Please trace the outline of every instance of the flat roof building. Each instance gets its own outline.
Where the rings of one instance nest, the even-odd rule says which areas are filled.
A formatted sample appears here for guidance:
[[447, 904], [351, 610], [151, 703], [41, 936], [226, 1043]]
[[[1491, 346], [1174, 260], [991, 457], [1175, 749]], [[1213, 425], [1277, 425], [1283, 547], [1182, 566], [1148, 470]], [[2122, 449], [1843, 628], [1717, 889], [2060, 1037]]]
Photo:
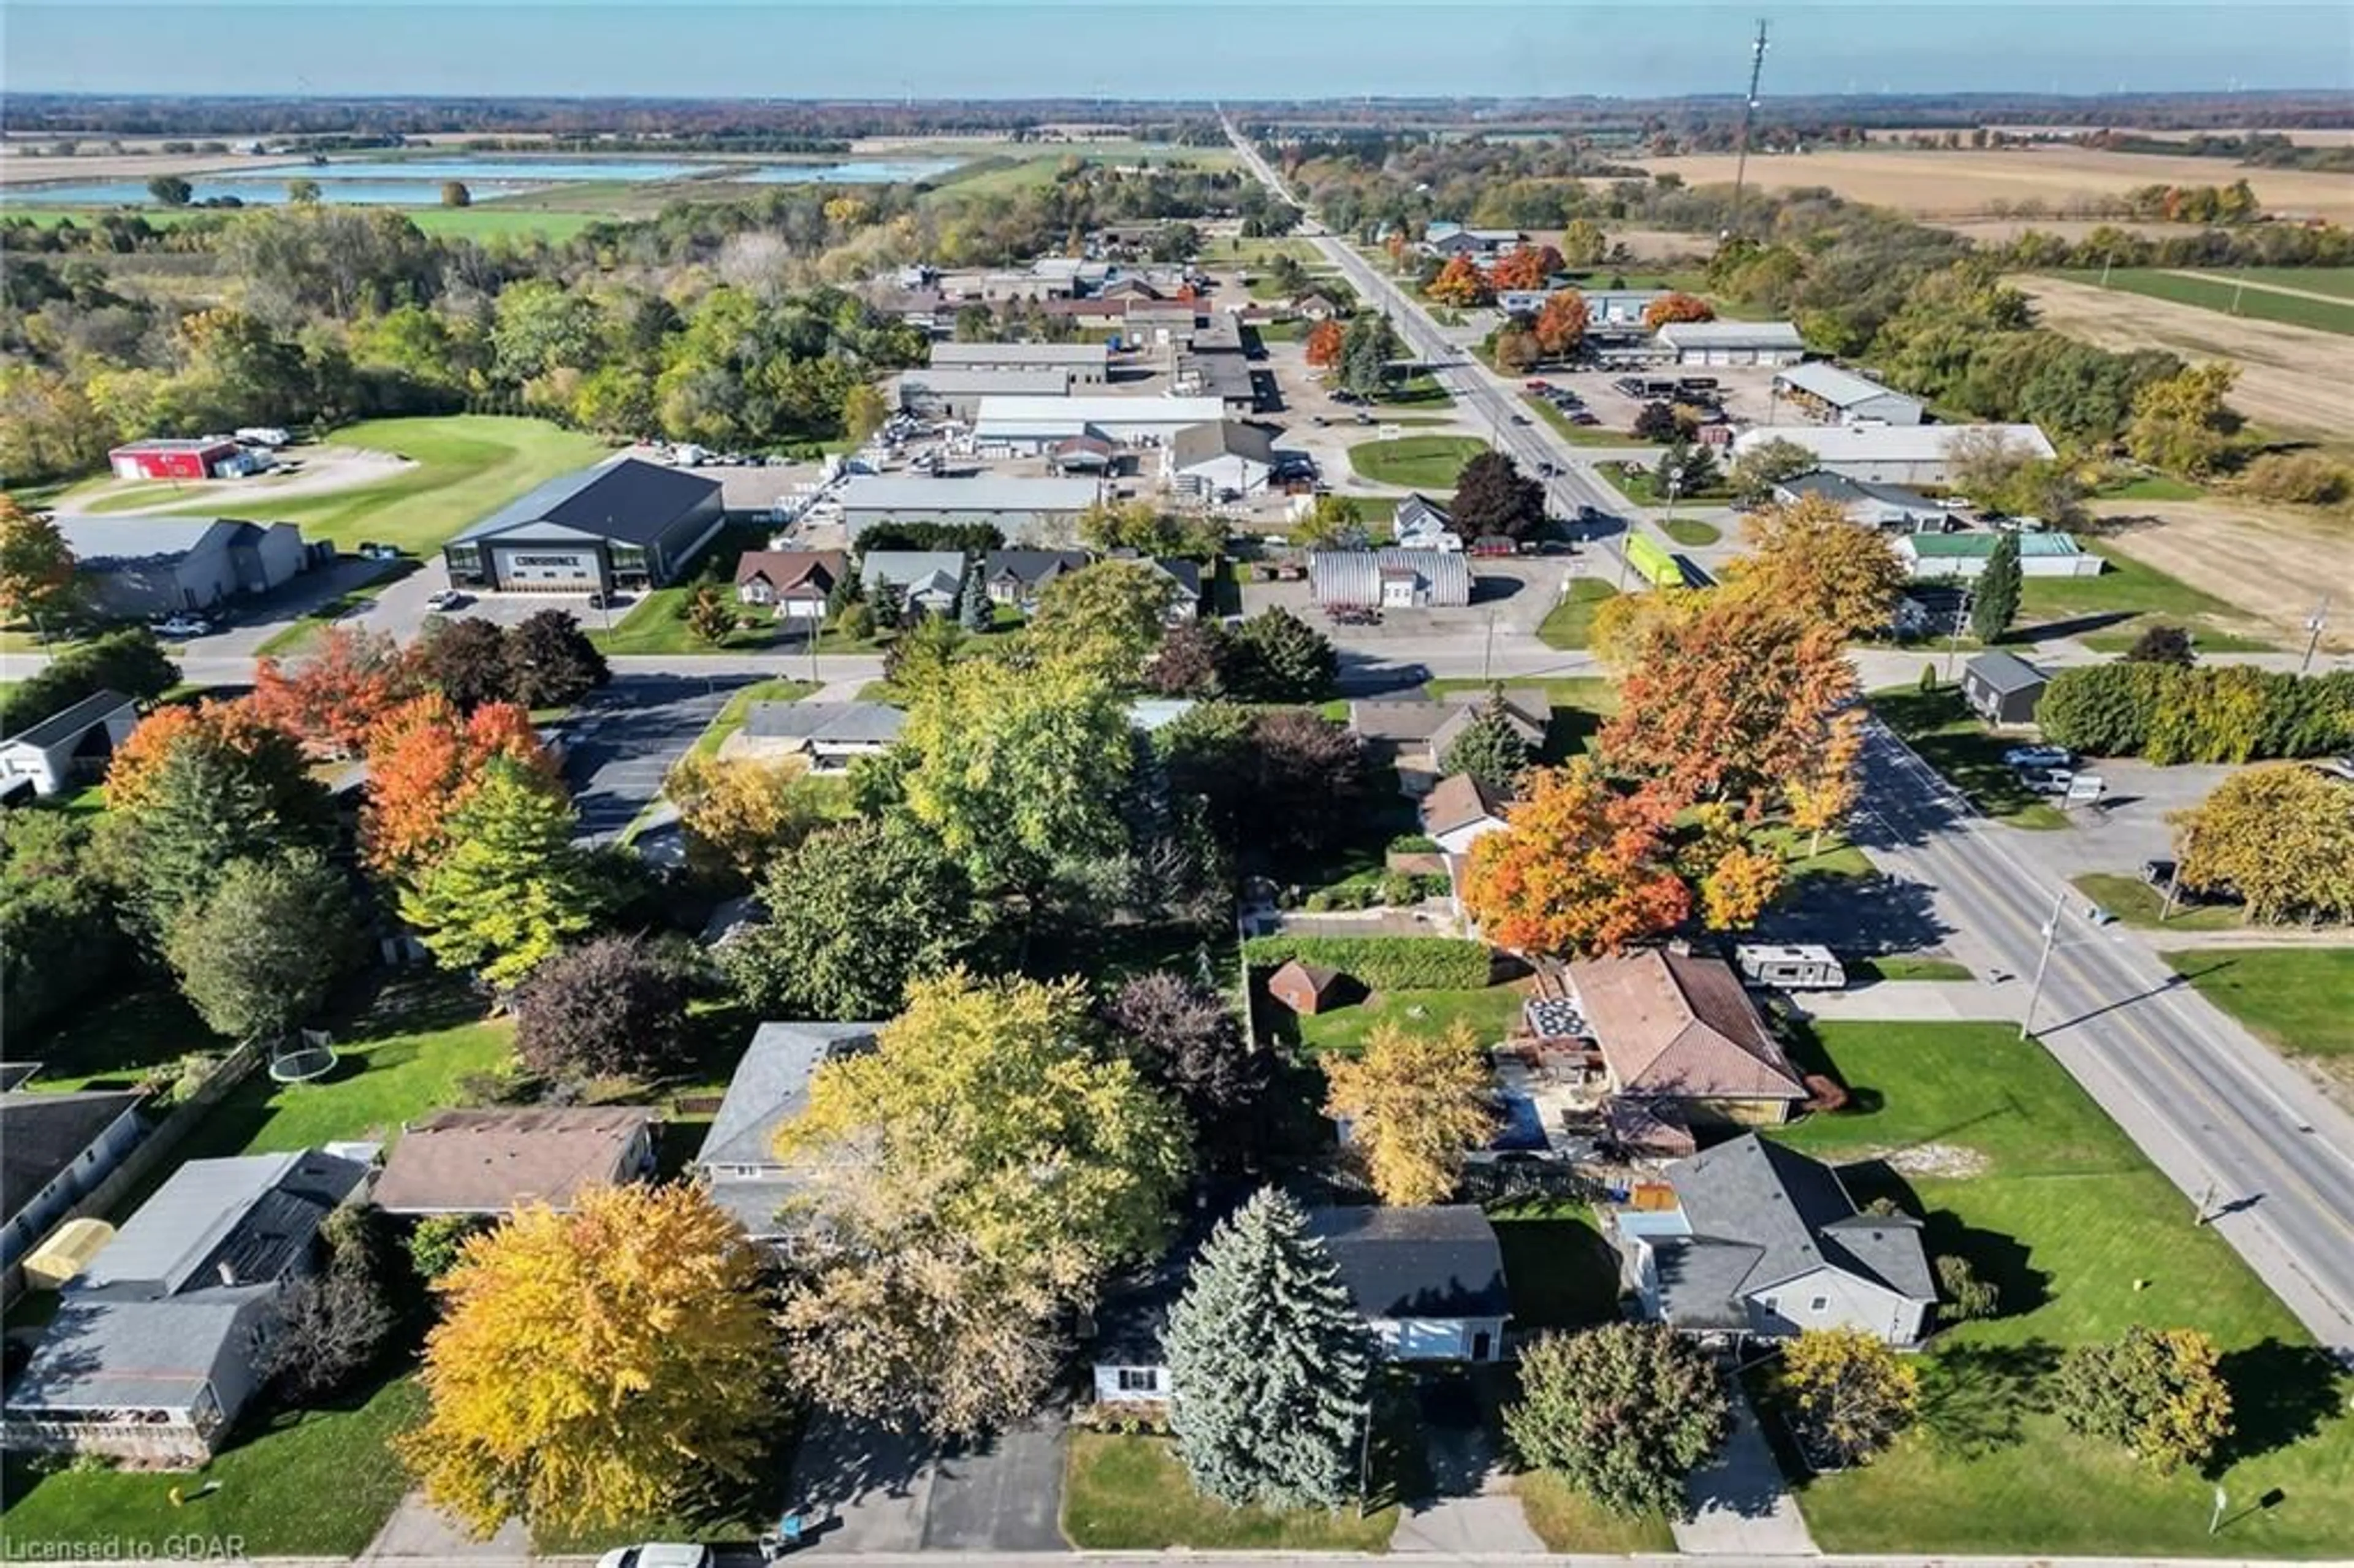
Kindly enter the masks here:
[[[1983, 574], [2002, 535], [1990, 533], [1964, 533], [1948, 535], [1922, 534], [1897, 540], [1897, 551], [1914, 579], [1971, 578]], [[2070, 533], [2018, 533], [2020, 573], [2024, 577], [2095, 577], [2105, 568], [2102, 556], [2084, 549]]]
[[929, 364], [934, 370], [955, 369], [1004, 371], [1058, 369], [1067, 373], [1071, 386], [1100, 387], [1108, 377], [1110, 350], [1103, 343], [940, 343], [931, 345]]
[[1054, 366], [1011, 369], [955, 367], [909, 370], [897, 376], [896, 403], [903, 411], [924, 418], [970, 421], [982, 397], [991, 396], [1066, 397], [1071, 391], [1072, 378], [1069, 369]]
[[1167, 444], [1181, 429], [1222, 420], [1228, 412], [1223, 400], [1214, 397], [1120, 397], [1096, 395], [1062, 397], [994, 397], [981, 398], [974, 418], [974, 439], [979, 445], [1034, 453], [1077, 436], [1096, 436], [1118, 445], [1151, 448]]
[[1994, 431], [2032, 458], [2048, 458], [2056, 454], [2049, 439], [2033, 424], [1889, 425], [1837, 425], [1789, 424], [1756, 426], [1735, 436], [1732, 450], [1736, 457], [1771, 440], [1787, 440], [1812, 451], [1820, 466], [1852, 479], [1883, 483], [1946, 485], [1950, 482], [1949, 451], [1952, 444], [1968, 431]]

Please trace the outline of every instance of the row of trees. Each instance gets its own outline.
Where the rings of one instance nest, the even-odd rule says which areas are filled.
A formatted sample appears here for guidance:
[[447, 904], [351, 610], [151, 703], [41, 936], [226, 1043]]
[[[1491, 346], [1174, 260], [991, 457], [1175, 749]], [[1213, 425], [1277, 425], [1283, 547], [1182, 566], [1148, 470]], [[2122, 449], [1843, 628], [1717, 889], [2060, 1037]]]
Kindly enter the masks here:
[[2189, 762], [2221, 763], [2331, 756], [2354, 747], [2354, 673], [2340, 671], [2312, 677], [2240, 665], [2197, 666], [2182, 662], [2142, 659], [2063, 670], [2053, 676], [2038, 705], [2037, 722], [2054, 743], [2094, 756], [2137, 756], [2163, 765]]

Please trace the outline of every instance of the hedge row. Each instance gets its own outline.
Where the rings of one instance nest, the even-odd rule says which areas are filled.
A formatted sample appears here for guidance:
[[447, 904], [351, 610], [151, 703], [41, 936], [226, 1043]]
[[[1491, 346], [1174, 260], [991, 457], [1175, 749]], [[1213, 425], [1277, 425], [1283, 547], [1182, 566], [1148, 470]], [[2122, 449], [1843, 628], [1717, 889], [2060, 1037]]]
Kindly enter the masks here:
[[2037, 720], [2047, 739], [2092, 756], [2137, 756], [2162, 765], [2190, 762], [2241, 763], [2257, 759], [2317, 758], [2354, 748], [2354, 671], [2308, 677], [2242, 666], [2199, 666], [2129, 662], [2063, 670], [2052, 677], [2038, 705]]
[[1375, 990], [1479, 990], [1490, 984], [1492, 970], [1490, 949], [1480, 942], [1457, 938], [1405, 937], [1339, 938], [1279, 936], [1255, 938], [1243, 944], [1246, 962], [1253, 968], [1272, 969], [1292, 960], [1340, 971]]

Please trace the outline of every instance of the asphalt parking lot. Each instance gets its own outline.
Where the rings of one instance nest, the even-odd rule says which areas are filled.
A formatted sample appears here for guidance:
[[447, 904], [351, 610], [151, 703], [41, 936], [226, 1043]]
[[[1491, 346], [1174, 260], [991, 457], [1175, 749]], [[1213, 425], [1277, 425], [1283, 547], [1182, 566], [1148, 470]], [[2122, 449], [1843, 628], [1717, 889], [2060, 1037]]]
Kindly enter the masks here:
[[660, 794], [669, 768], [709, 726], [734, 690], [753, 678], [742, 675], [703, 678], [661, 675], [620, 676], [578, 705], [563, 726], [564, 770], [580, 812], [579, 836], [583, 842], [602, 843], [615, 840]]
[[2240, 769], [2228, 765], [2184, 765], [2159, 767], [2133, 758], [2079, 760], [2076, 770], [2097, 774], [2108, 787], [2101, 804], [2070, 810], [2071, 829], [2032, 833], [2035, 857], [2069, 877], [2094, 871], [2134, 875], [2145, 860], [2173, 855], [2173, 831], [2167, 819], [2169, 815], [2199, 805], [2226, 779]]

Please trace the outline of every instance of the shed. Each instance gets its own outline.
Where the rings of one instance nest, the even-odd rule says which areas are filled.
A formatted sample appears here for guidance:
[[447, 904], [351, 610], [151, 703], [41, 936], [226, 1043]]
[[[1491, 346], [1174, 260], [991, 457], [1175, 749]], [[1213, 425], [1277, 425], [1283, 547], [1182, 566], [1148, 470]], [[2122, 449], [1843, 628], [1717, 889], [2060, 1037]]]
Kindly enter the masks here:
[[1311, 596], [1318, 605], [1383, 609], [1463, 607], [1470, 602], [1471, 580], [1469, 564], [1463, 555], [1433, 549], [1386, 548], [1310, 552], [1309, 562]]
[[1974, 656], [1966, 665], [1960, 685], [1965, 703], [1990, 725], [2023, 725], [2031, 723], [2049, 678], [2041, 670], [2015, 655], [1996, 650]]
[[1338, 970], [1309, 965], [1296, 959], [1286, 962], [1270, 975], [1266, 983], [1268, 995], [1298, 1015], [1314, 1015], [1340, 1000], [1344, 978]]
[[1787, 397], [1803, 408], [1831, 422], [1850, 423], [1869, 421], [1893, 425], [1916, 425], [1922, 422], [1925, 408], [1919, 399], [1896, 391], [1861, 375], [1825, 362], [1811, 362], [1787, 367], [1774, 377], [1774, 391], [1777, 397]]
[[0, 799], [28, 785], [34, 796], [48, 797], [102, 778], [112, 755], [138, 725], [138, 714], [132, 699], [119, 693], [104, 689], [0, 741]]

